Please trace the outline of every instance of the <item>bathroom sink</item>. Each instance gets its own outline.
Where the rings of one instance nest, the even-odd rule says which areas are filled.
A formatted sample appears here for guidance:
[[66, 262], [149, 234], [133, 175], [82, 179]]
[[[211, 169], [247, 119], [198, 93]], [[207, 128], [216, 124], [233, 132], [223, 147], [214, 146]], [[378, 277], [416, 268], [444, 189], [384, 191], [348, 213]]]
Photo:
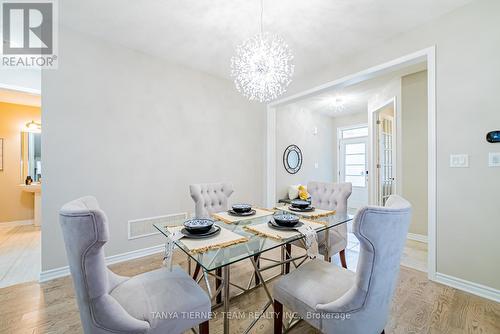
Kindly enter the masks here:
[[23, 191], [28, 192], [34, 193], [34, 225], [36, 226], [40, 226], [41, 224], [42, 219], [41, 212], [41, 185], [38, 181], [37, 183], [33, 183], [30, 185], [20, 184], [19, 186]]
[[28, 192], [37, 193], [41, 192], [41, 184], [39, 183], [32, 183], [31, 185], [27, 185], [23, 184], [19, 185], [23, 190], [24, 191]]

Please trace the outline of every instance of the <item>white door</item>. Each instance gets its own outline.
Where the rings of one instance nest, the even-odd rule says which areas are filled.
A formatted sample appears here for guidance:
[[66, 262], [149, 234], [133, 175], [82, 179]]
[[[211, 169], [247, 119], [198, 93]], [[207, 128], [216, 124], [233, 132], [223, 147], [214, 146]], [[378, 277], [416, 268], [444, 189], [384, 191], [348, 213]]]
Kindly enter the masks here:
[[339, 140], [339, 182], [352, 182], [352, 193], [348, 201], [348, 209], [357, 209], [368, 204], [367, 159], [366, 153], [367, 151], [367, 136], [362, 137], [352, 138], [347, 139], [343, 138]]

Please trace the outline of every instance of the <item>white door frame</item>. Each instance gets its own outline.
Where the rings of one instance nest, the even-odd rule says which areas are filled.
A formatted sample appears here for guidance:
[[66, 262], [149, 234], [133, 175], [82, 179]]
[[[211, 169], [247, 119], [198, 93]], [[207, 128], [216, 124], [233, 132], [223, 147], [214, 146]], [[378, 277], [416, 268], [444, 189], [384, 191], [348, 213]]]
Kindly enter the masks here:
[[[437, 158], [436, 153], [437, 149], [436, 144], [436, 70], [435, 45], [384, 63], [341, 78], [275, 101], [267, 105], [266, 168], [265, 191], [264, 198], [268, 207], [274, 207], [276, 200], [276, 107], [283, 105], [335, 88], [355, 84], [385, 73], [388, 73], [401, 68], [424, 61], [427, 61], [428, 119], [428, 278], [436, 281], [436, 188]], [[369, 175], [373, 172], [369, 170]]]
[[[337, 149], [336, 147], [337, 155], [337, 160], [336, 164], [337, 164], [336, 174], [337, 180], [339, 180], [340, 174], [340, 166], [341, 166], [339, 157], [341, 152], [340, 148], [341, 136], [342, 131], [359, 128], [364, 127], [368, 127], [368, 123], [360, 123], [358, 124], [350, 125], [337, 128], [337, 135], [336, 133], [337, 139]], [[369, 142], [369, 137], [367, 137], [367, 142]], [[369, 144], [370, 143], [367, 143], [367, 149]], [[368, 168], [368, 163], [367, 166]], [[367, 153], [368, 154], [368, 150]], [[368, 159], [368, 155], [367, 156]]]
[[368, 135], [369, 139], [368, 146], [369, 186], [369, 204], [377, 204], [377, 178], [375, 177], [377, 169], [376, 167], [375, 150], [374, 144], [377, 143], [376, 133], [375, 129], [377, 125], [374, 115], [380, 109], [391, 104], [393, 105], [395, 123], [393, 121], [393, 126], [396, 130], [393, 134], [395, 139], [393, 142], [395, 149], [393, 152], [393, 161], [396, 162], [396, 168], [393, 172], [396, 179], [394, 193], [400, 195], [402, 194], [402, 154], [401, 150], [402, 144], [401, 140], [402, 136], [400, 118], [400, 111], [397, 107], [397, 98], [395, 96], [377, 106], [376, 106], [368, 111]]

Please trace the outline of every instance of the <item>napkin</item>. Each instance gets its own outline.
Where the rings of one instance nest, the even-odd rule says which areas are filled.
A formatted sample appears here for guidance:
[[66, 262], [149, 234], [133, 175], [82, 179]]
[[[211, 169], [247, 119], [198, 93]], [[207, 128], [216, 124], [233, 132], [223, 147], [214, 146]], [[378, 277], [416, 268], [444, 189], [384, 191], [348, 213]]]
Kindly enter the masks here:
[[307, 255], [312, 259], [317, 258], [319, 254], [318, 244], [317, 237], [317, 233], [311, 226], [307, 225], [303, 225], [295, 229], [298, 231], [303, 235], [305, 236], [304, 242], [305, 241]]

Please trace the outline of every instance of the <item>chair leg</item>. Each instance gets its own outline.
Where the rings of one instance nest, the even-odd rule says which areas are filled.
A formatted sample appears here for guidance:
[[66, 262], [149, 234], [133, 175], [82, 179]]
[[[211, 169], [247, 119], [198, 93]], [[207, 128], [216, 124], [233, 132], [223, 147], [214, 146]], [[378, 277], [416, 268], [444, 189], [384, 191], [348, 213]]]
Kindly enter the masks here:
[[385, 330], [382, 330], [381, 334], [385, 334]]
[[340, 258], [342, 267], [346, 269], [347, 269], [347, 266], [345, 254], [345, 249], [344, 249], [339, 252], [339, 254]]
[[[218, 290], [222, 282], [220, 278], [216, 278], [215, 281], [216, 292]], [[222, 289], [221, 292], [218, 293], [216, 297], [216, 303], [218, 304], [222, 302]], [[216, 276], [218, 277], [222, 277], [222, 268], [217, 268], [216, 271]]]
[[209, 322], [208, 320], [204, 322], [200, 324], [199, 325], [199, 334], [209, 334]]
[[[254, 255], [254, 261], [256, 262], [257, 268], [260, 268], [260, 255]], [[255, 286], [258, 286], [260, 284], [260, 280], [258, 274], [257, 276], [257, 272], [254, 273], [255, 281]]]
[[[291, 257], [291, 244], [286, 244], [285, 260], [289, 260]], [[285, 265], [285, 274], [288, 274], [290, 271], [290, 262], [287, 262]]]
[[273, 306], [275, 314], [274, 319], [274, 334], [282, 334], [283, 314], [283, 306], [279, 301], [275, 300], [274, 301]]
[[201, 269], [201, 266], [198, 264], [196, 264], [196, 267], [193, 275], [193, 279], [196, 280]]

